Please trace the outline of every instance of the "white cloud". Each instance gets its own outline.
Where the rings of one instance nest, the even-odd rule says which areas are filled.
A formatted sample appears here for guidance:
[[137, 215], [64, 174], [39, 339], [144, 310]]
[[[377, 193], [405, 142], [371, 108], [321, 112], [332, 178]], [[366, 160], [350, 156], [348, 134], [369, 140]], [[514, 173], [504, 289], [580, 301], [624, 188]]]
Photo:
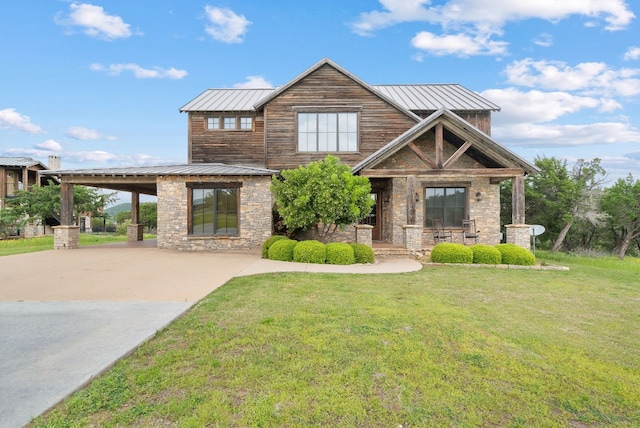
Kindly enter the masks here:
[[602, 123], [582, 124], [577, 125], [573, 124], [565, 125], [561, 124], [549, 125], [543, 125], [531, 123], [522, 123], [511, 125], [492, 127], [492, 134], [495, 138], [511, 145], [527, 145], [538, 147], [578, 146], [625, 143], [640, 143], [640, 133], [627, 124], [616, 122], [600, 122]]
[[272, 88], [273, 84], [260, 76], [247, 76], [246, 81], [242, 83], [238, 83], [233, 85], [234, 88], [243, 89], [250, 89], [254, 88], [258, 89], [265, 88]]
[[80, 140], [99, 140], [104, 139], [111, 140], [115, 140], [115, 137], [106, 137], [102, 135], [96, 130], [86, 128], [78, 126], [75, 126], [68, 128], [68, 129], [65, 135], [72, 138]]
[[188, 73], [184, 70], [180, 70], [172, 67], [168, 69], [160, 68], [162, 67], [144, 68], [134, 63], [120, 64], [112, 64], [108, 66], [105, 66], [99, 63], [94, 63], [89, 66], [92, 71], [105, 72], [110, 75], [114, 76], [118, 76], [125, 71], [129, 71], [133, 73], [134, 77], [141, 79], [162, 78], [174, 79], [175, 80], [184, 78]]
[[56, 16], [56, 24], [68, 26], [77, 26], [83, 28], [84, 33], [92, 37], [108, 40], [114, 40], [120, 38], [127, 38], [131, 36], [130, 25], [124, 22], [120, 16], [107, 14], [102, 7], [86, 3], [76, 4], [78, 3], [71, 3], [69, 15], [65, 18], [60, 15]]
[[542, 33], [537, 36], [537, 37], [533, 39], [533, 43], [539, 46], [544, 47], [549, 47], [553, 45], [553, 36], [550, 34], [546, 33]]
[[505, 70], [508, 82], [516, 85], [554, 90], [575, 91], [588, 95], [619, 96], [629, 97], [639, 95], [640, 91], [640, 69], [625, 68], [616, 70], [601, 62], [595, 62], [581, 63], [573, 67], [564, 62], [558, 61], [535, 61], [531, 59], [516, 61], [507, 66]]
[[606, 111], [622, 107], [614, 101], [573, 95], [565, 92], [544, 92], [537, 90], [524, 92], [514, 88], [505, 89], [492, 89], [483, 91], [481, 95], [501, 106], [502, 110], [493, 117], [494, 124], [505, 123], [539, 123], [553, 121], [565, 115], [577, 112], [584, 109], [598, 109]]
[[35, 134], [44, 132], [41, 127], [32, 123], [30, 117], [19, 113], [13, 108], [8, 108], [0, 110], [0, 129], [15, 129]]
[[530, 19], [541, 19], [553, 22], [575, 15], [591, 18], [588, 25], [593, 25], [596, 20], [604, 20], [606, 29], [611, 31], [623, 29], [629, 25], [634, 15], [623, 0], [594, 1], [590, 0], [547, 0], [525, 1], [501, 0], [449, 0], [440, 5], [431, 6], [431, 0], [379, 0], [383, 10], [361, 13], [358, 20], [352, 24], [353, 31], [361, 35], [371, 35], [374, 31], [400, 23], [422, 21], [449, 27], [469, 24], [478, 25], [503, 26], [506, 22], [520, 21]]
[[205, 31], [216, 40], [226, 43], [241, 43], [251, 21], [247, 20], [244, 15], [239, 15], [227, 8], [212, 7], [207, 5], [205, 11], [210, 24], [205, 27]]
[[636, 60], [640, 59], [640, 47], [636, 46], [631, 46], [624, 55], [624, 60], [627, 61], [632, 60]]
[[62, 146], [56, 141], [52, 139], [48, 139], [50, 140], [47, 140], [42, 143], [36, 144], [35, 147], [41, 150], [47, 151], [58, 152], [62, 150]]
[[427, 51], [436, 56], [447, 55], [454, 55], [464, 57], [476, 55], [503, 55], [507, 53], [508, 42], [491, 40], [489, 35], [485, 35], [471, 36], [463, 33], [446, 35], [439, 36], [429, 32], [424, 31], [419, 33], [412, 39], [411, 44], [416, 48], [422, 50]]

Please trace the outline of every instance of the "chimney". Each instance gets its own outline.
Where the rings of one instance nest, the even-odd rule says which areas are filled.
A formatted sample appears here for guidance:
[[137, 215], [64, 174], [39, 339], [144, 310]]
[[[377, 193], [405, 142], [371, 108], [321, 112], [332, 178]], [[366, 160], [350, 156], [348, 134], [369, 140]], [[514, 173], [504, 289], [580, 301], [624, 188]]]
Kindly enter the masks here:
[[59, 170], [61, 169], [61, 165], [60, 156], [50, 155], [48, 158], [48, 168], [52, 170]]

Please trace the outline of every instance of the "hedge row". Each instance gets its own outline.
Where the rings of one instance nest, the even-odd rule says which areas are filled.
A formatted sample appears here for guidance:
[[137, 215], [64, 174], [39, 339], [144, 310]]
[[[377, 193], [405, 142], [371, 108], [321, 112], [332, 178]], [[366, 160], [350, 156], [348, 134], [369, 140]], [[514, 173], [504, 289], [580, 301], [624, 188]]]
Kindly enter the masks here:
[[325, 264], [337, 264], [342, 265], [358, 263], [374, 263], [374, 253], [370, 246], [355, 243], [351, 244], [335, 242], [326, 245], [316, 240], [296, 241], [281, 235], [274, 235], [265, 241], [262, 246], [262, 256], [271, 260], [286, 261], [292, 261], [306, 263]]
[[523, 248], [513, 244], [501, 244], [494, 246], [479, 244], [468, 247], [462, 244], [452, 243], [440, 243], [434, 247], [431, 253], [431, 261], [438, 263], [484, 264], [505, 264], [531, 266], [536, 264], [535, 256], [529, 251]]

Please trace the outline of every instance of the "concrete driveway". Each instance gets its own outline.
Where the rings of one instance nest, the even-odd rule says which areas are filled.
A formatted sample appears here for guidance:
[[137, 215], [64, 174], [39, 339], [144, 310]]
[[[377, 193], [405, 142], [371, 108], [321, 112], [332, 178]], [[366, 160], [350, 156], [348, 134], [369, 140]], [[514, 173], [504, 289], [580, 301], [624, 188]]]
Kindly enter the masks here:
[[183, 253], [156, 249], [154, 241], [132, 244], [110, 244], [65, 251], [49, 251], [0, 257], [0, 428], [21, 427], [88, 382], [172, 321], [199, 300], [259, 259], [260, 253]]

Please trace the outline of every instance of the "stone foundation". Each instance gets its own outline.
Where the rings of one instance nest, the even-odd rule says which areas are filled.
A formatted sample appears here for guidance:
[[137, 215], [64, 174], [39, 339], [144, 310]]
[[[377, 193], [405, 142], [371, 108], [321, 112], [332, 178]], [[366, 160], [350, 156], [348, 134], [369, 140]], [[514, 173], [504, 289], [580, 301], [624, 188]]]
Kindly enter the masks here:
[[133, 242], [142, 241], [143, 239], [143, 232], [144, 226], [141, 224], [129, 224], [127, 227], [127, 241], [129, 242]]
[[373, 226], [367, 225], [359, 224], [355, 225], [356, 237], [355, 241], [360, 244], [364, 244], [370, 247], [372, 246], [372, 234]]
[[530, 234], [531, 226], [524, 224], [512, 224], [505, 226], [506, 230], [506, 243], [514, 244], [531, 251], [531, 241]]
[[406, 249], [409, 253], [416, 253], [422, 250], [423, 247], [422, 242], [422, 233], [423, 227], [420, 225], [403, 225], [404, 237], [404, 245]]
[[54, 249], [56, 250], [77, 249], [79, 246], [79, 242], [80, 226], [53, 226], [54, 236]]

